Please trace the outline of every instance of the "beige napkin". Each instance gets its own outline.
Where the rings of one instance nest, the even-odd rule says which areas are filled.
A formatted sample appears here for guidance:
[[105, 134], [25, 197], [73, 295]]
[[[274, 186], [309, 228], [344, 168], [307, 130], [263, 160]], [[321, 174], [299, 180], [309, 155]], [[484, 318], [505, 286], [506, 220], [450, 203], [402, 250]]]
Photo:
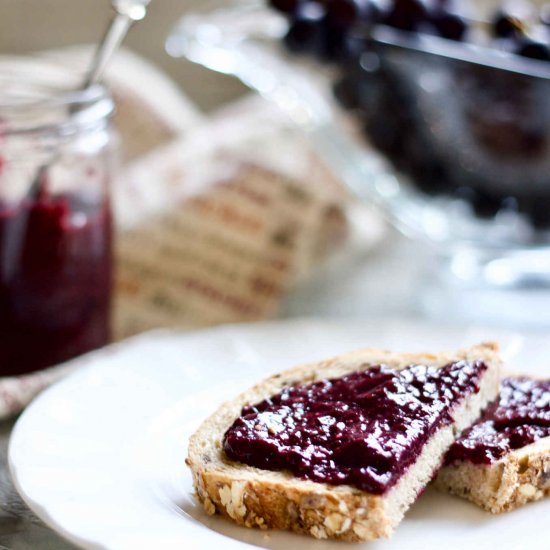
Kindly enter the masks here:
[[201, 327], [221, 323], [258, 320], [275, 316], [283, 296], [296, 281], [307, 276], [318, 262], [345, 238], [347, 226], [343, 208], [348, 197], [292, 128], [280, 122], [280, 115], [254, 97], [216, 115], [188, 136], [156, 151], [129, 166], [120, 179], [116, 201], [120, 233], [117, 249], [117, 280], [115, 316], [115, 333], [118, 339], [148, 329], [165, 326]]

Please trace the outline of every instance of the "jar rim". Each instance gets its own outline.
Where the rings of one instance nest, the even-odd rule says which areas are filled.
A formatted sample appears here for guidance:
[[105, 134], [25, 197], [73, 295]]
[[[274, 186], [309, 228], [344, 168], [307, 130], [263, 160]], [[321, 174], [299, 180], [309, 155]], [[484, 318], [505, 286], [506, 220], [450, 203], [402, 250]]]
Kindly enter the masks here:
[[16, 56], [0, 55], [0, 133], [7, 134], [32, 133], [57, 130], [65, 134], [79, 129], [83, 126], [109, 119], [114, 110], [114, 104], [106, 87], [99, 83], [81, 90], [84, 75], [82, 72], [60, 64], [44, 56], [37, 55], [25, 56]]

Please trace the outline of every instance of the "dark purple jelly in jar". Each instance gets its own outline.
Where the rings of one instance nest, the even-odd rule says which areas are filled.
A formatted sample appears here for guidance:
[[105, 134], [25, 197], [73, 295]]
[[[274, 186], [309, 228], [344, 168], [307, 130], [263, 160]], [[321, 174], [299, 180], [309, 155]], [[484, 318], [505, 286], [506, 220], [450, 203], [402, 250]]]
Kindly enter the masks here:
[[481, 361], [470, 362], [460, 361], [438, 368], [414, 365], [398, 370], [385, 366], [371, 366], [361, 371], [339, 378], [286, 388], [280, 393], [257, 404], [245, 407], [240, 416], [227, 431], [224, 437], [223, 448], [229, 458], [257, 467], [273, 470], [288, 470], [298, 476], [320, 482], [335, 484], [351, 484], [374, 494], [383, 494], [392, 487], [413, 463], [430, 437], [436, 430], [452, 421], [453, 410], [466, 396], [478, 392], [480, 379], [487, 366]]
[[30, 56], [0, 59], [0, 377], [24, 374], [55, 365], [107, 344], [110, 338], [110, 306], [112, 279], [112, 221], [110, 205], [110, 187], [113, 164], [113, 132], [110, 120], [115, 106], [106, 88], [95, 85], [80, 91], [82, 78], [78, 72], [45, 60]]
[[38, 197], [25, 199], [13, 205], [0, 202], [0, 376], [17, 375], [50, 366], [106, 344], [109, 340], [109, 325], [112, 263], [111, 236], [112, 226], [110, 209], [107, 200], [89, 202], [77, 195], [50, 195], [42, 192]]
[[488, 407], [478, 422], [464, 432], [447, 453], [446, 461], [447, 465], [466, 460], [475, 464], [492, 464], [510, 451], [524, 447], [542, 438], [550, 436], [550, 380], [536, 380], [526, 377], [504, 379], [501, 383], [501, 392], [498, 400]]

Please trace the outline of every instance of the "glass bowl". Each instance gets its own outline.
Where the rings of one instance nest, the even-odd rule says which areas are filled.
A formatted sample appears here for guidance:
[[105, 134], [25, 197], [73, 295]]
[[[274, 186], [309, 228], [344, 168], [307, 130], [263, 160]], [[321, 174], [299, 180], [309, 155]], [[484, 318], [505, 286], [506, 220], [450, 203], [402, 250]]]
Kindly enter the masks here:
[[[501, 52], [485, 46], [456, 42], [435, 36], [406, 32], [379, 25], [369, 31], [370, 50], [361, 57], [361, 74], [287, 53], [281, 42], [288, 29], [288, 21], [260, 0], [233, 1], [206, 5], [203, 12], [185, 16], [167, 42], [167, 51], [175, 57], [183, 56], [208, 68], [235, 76], [276, 104], [307, 134], [320, 155], [358, 197], [381, 205], [393, 224], [406, 234], [424, 241], [438, 250], [439, 269], [431, 270], [431, 281], [425, 284], [425, 307], [436, 314], [459, 309], [467, 316], [469, 308], [489, 308], [498, 319], [501, 315], [527, 322], [550, 324], [550, 308], [539, 297], [550, 298], [550, 106], [550, 63]], [[334, 99], [335, 83], [342, 103], [348, 101], [353, 110], [345, 112]], [[517, 299], [506, 302], [512, 289], [523, 301], [519, 313]]]

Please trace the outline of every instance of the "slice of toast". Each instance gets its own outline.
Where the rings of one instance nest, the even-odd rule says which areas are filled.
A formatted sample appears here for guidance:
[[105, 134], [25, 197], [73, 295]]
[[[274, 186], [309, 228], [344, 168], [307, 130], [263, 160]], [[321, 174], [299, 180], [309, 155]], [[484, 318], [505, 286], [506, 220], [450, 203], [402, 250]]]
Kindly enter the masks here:
[[[373, 349], [357, 351], [314, 364], [299, 366], [270, 377], [221, 407], [202, 424], [190, 440], [187, 463], [192, 471], [196, 494], [209, 516], [218, 513], [248, 527], [284, 529], [311, 535], [317, 538], [331, 538], [350, 541], [363, 541], [390, 535], [409, 507], [434, 476], [456, 434], [475, 421], [484, 407], [497, 396], [500, 362], [497, 344], [488, 343], [451, 353], [394, 353]], [[475, 388], [469, 395], [459, 396], [452, 409], [445, 412], [445, 419], [422, 445], [413, 462], [384, 494], [372, 494], [351, 485], [331, 485], [297, 477], [288, 471], [272, 471], [246, 465], [229, 459], [223, 449], [224, 434], [241, 414], [243, 407], [260, 402], [291, 386], [302, 385], [321, 380], [339, 378], [380, 364], [400, 371], [411, 364], [438, 368], [460, 361], [470, 362], [481, 361], [488, 367], [480, 375]]]
[[[492, 434], [483, 436], [481, 431], [472, 431], [489, 421], [490, 407], [478, 422], [459, 439], [449, 452], [448, 459], [452, 462], [440, 470], [435, 485], [439, 489], [467, 499], [488, 511], [498, 513], [512, 510], [531, 501], [535, 501], [550, 495], [550, 436], [542, 437], [522, 447], [520, 442], [514, 444], [517, 448], [498, 450], [499, 443]], [[547, 390], [533, 397], [531, 402], [539, 412], [534, 422], [537, 429], [544, 433], [550, 432], [550, 384], [545, 382]], [[468, 449], [477, 442], [482, 442], [487, 439], [495, 448], [497, 452], [485, 451], [484, 463], [478, 459], [472, 460], [458, 448], [463, 457], [456, 459], [456, 445], [467, 446], [466, 453], [473, 452]], [[501, 399], [493, 405], [502, 407], [500, 415], [504, 415], [506, 421], [507, 412], [512, 408]], [[526, 429], [516, 420], [517, 427], [521, 430]], [[525, 380], [525, 378], [513, 377], [508, 380]], [[522, 395], [521, 389], [515, 389], [518, 395]], [[467, 436], [467, 442], [463, 443]], [[504, 380], [503, 385], [508, 381]]]

